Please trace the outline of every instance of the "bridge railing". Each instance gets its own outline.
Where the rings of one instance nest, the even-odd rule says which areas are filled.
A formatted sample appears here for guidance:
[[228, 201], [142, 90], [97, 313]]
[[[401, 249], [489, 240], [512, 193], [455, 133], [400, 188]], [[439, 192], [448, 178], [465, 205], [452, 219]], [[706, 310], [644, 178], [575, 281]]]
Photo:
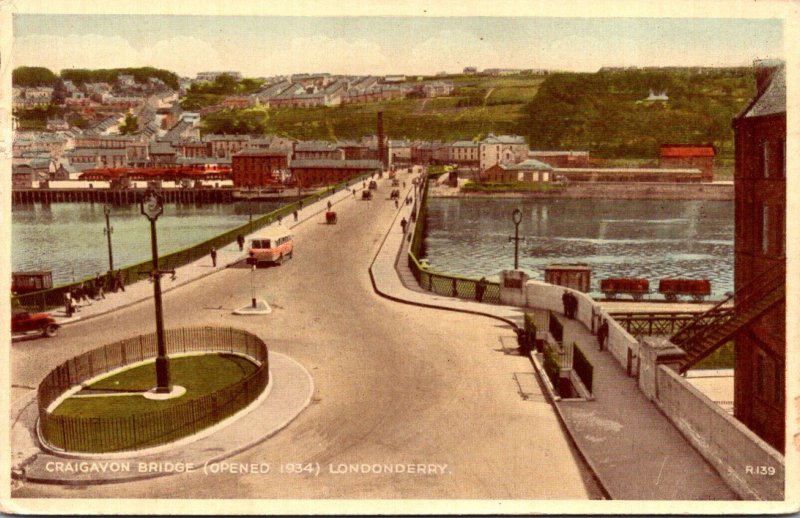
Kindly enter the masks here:
[[[159, 269], [175, 269], [195, 261], [209, 254], [212, 248], [220, 249], [235, 242], [238, 234], [247, 234], [291, 215], [294, 211], [340, 191], [347, 186], [363, 180], [371, 175], [363, 174], [331, 186], [326, 187], [309, 196], [283, 206], [240, 226], [189, 247], [167, 254], [159, 256]], [[74, 282], [28, 294], [12, 296], [11, 307], [20, 307], [30, 311], [43, 311], [64, 305], [64, 294], [84, 284], [94, 283], [95, 277], [86, 277]], [[140, 272], [152, 270], [152, 261], [148, 260], [118, 269], [120, 270], [123, 282], [127, 285], [144, 279]], [[109, 289], [107, 284], [104, 289]]]
[[634, 336], [672, 336], [695, 319], [699, 313], [697, 312], [676, 312], [672, 313], [662, 312], [643, 313], [625, 312], [612, 312], [608, 314], [630, 334]]
[[500, 303], [500, 286], [499, 282], [482, 281], [477, 279], [437, 272], [421, 264], [419, 258], [424, 256], [424, 241], [427, 230], [426, 214], [427, 210], [428, 180], [426, 176], [421, 188], [422, 193], [416, 197], [419, 201], [418, 210], [408, 253], [408, 266], [421, 288], [441, 295], [498, 304]]

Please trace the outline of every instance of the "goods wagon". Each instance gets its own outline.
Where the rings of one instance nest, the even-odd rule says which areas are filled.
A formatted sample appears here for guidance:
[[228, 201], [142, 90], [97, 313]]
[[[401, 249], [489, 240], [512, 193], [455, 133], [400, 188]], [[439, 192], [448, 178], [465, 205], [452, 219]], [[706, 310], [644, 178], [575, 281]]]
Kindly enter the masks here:
[[663, 294], [667, 301], [676, 301], [680, 295], [688, 295], [695, 301], [701, 301], [711, 293], [711, 282], [707, 279], [660, 279], [658, 292]]
[[606, 298], [615, 299], [617, 295], [631, 295], [635, 301], [641, 300], [644, 294], [649, 293], [649, 282], [647, 279], [635, 278], [611, 278], [601, 280], [601, 290]]

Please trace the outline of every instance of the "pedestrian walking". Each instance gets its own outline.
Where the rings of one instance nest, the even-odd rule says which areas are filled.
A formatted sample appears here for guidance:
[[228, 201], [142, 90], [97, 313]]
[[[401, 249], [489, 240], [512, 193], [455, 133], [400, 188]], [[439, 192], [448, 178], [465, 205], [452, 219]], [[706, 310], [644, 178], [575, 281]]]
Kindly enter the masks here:
[[400, 223], [403, 233], [405, 233], [406, 229], [407, 223], [406, 219], [403, 216]]
[[351, 192], [352, 192], [352, 196], [355, 198], [356, 193], [356, 189], [354, 187]]
[[570, 318], [574, 319], [576, 317], [578, 308], [578, 300], [576, 296], [572, 293], [569, 294], [570, 298]]
[[104, 290], [104, 281], [98, 272], [95, 279], [95, 299], [97, 300], [101, 299], [105, 299]]
[[396, 209], [399, 208], [399, 204], [397, 198], [394, 199], [394, 204]]
[[212, 267], [216, 267], [217, 261], [217, 252], [216, 248], [212, 247], [210, 254], [212, 261]]
[[564, 290], [562, 297], [563, 312], [565, 316], [569, 317], [570, 302], [570, 298], [568, 290]]
[[487, 281], [485, 277], [482, 277], [476, 285], [476, 300], [481, 303], [487, 286]]
[[328, 199], [327, 204], [328, 211], [330, 211], [332, 207], [332, 204], [330, 200], [329, 201]]
[[72, 297], [70, 292], [68, 289], [64, 294], [64, 299], [65, 311], [67, 318], [71, 318], [74, 310]]
[[116, 274], [116, 283], [118, 288], [123, 292], [125, 292], [125, 287], [124, 278], [122, 273], [119, 269]]
[[609, 336], [609, 326], [607, 320], [604, 319], [601, 325], [599, 326], [597, 334], [597, 338], [600, 352], [606, 348], [607, 341]]
[[106, 275], [106, 281], [105, 281], [107, 288], [110, 292], [116, 293], [118, 290], [116, 282], [116, 278], [113, 271], [109, 270]]
[[245, 240], [244, 236], [242, 234], [238, 234], [236, 240], [240, 251], [243, 251], [243, 247]]
[[293, 217], [295, 222], [299, 221], [298, 220], [298, 212], [299, 211], [295, 210], [293, 212]]
[[82, 283], [82, 294], [83, 300], [87, 301], [87, 305], [92, 305], [92, 301], [95, 297], [96, 291], [92, 282]]

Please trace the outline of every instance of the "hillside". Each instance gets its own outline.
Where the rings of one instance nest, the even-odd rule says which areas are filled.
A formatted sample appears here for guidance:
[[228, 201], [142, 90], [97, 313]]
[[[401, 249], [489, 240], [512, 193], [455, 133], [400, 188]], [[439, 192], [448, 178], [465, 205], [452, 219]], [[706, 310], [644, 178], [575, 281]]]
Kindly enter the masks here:
[[[587, 74], [567, 73], [551, 75], [541, 86], [537, 96], [527, 105], [525, 122], [520, 131], [534, 148], [589, 150], [593, 156], [607, 158], [657, 158], [661, 143], [714, 143], [722, 163], [733, 159], [733, 136], [731, 121], [746, 105], [755, 93], [752, 69], [747, 68], [709, 70], [703, 74], [686, 70], [632, 70]], [[668, 97], [668, 101], [646, 101], [651, 90], [656, 93], [664, 92]]]
[[386, 132], [392, 138], [401, 138], [452, 141], [460, 139], [471, 139], [491, 133], [513, 133], [524, 123], [526, 104], [534, 98], [543, 78], [520, 76], [509, 78], [466, 77], [446, 78], [457, 85], [453, 96], [428, 99], [411, 98], [365, 104], [356, 104], [337, 107], [228, 110], [209, 115], [203, 122], [204, 132], [244, 133], [252, 129], [302, 139], [349, 139], [375, 133], [376, 113], [383, 110]]

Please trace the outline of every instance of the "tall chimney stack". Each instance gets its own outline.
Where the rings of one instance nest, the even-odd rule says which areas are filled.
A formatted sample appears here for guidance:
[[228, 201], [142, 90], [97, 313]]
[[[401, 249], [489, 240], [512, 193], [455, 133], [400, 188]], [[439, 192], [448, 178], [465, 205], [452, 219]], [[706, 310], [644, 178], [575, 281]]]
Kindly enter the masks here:
[[386, 168], [387, 164], [386, 159], [386, 152], [384, 142], [383, 115], [383, 114], [380, 110], [377, 114], [377, 120], [378, 158], [381, 162], [383, 164], [383, 168]]

